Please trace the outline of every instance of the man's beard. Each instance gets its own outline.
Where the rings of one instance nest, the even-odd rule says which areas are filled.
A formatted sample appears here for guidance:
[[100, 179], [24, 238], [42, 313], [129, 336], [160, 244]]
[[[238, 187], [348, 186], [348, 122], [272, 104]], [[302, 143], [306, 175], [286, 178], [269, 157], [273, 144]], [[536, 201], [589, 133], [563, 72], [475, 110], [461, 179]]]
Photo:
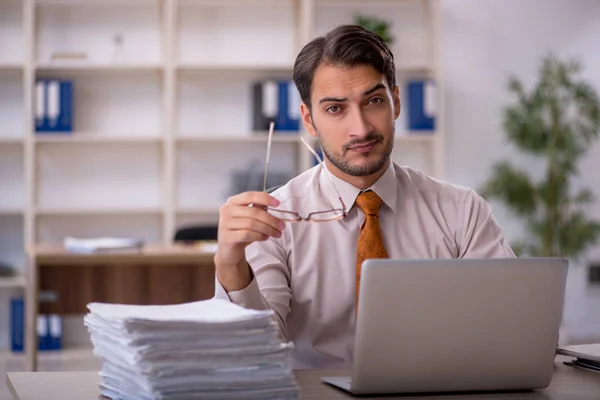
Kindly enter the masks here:
[[[374, 132], [369, 133], [364, 139], [355, 139], [344, 145], [341, 153], [328, 148], [320, 133], [315, 127], [318, 139], [324, 154], [333, 165], [341, 171], [349, 175], [358, 177], [369, 176], [381, 170], [386, 164], [393, 150], [394, 140], [389, 140], [386, 144], [384, 136], [378, 133]], [[350, 147], [371, 142], [377, 140], [376, 145], [380, 143], [384, 143], [384, 148], [378, 159], [368, 164], [360, 165], [353, 165], [345, 158], [345, 154], [348, 152]]]

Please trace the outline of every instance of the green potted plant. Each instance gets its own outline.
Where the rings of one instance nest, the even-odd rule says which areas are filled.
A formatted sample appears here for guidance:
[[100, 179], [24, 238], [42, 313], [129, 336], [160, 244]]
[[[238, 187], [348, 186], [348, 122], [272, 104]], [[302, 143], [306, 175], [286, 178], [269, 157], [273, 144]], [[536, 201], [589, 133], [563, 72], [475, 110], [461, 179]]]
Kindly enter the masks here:
[[575, 190], [573, 180], [579, 174], [578, 162], [597, 138], [600, 130], [600, 101], [597, 93], [591, 85], [580, 77], [581, 65], [576, 59], [562, 60], [550, 54], [543, 59], [536, 85], [529, 91], [515, 76], [509, 79], [508, 89], [515, 99], [503, 112], [503, 125], [508, 141], [522, 151], [543, 160], [545, 167], [543, 178], [536, 182], [526, 170], [517, 168], [509, 161], [498, 162], [493, 167], [493, 174], [480, 190], [482, 196], [489, 199], [496, 199], [507, 205], [514, 214], [525, 222], [527, 231], [520, 240], [513, 244], [514, 251], [519, 255], [577, 258], [590, 246], [597, 242], [600, 231], [600, 223], [586, 216], [586, 208], [596, 200], [591, 190], [585, 187]]
[[366, 29], [376, 33], [384, 39], [388, 44], [388, 45], [392, 45], [393, 41], [393, 37], [390, 32], [390, 23], [384, 20], [375, 17], [371, 17], [358, 15], [355, 18], [355, 24], [361, 26]]

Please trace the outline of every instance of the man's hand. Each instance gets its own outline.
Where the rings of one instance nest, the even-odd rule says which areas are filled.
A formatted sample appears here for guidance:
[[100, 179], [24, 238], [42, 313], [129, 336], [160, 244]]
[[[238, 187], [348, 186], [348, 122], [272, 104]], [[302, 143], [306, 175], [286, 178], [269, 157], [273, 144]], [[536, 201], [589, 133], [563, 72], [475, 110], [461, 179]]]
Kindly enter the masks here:
[[220, 282], [227, 292], [241, 290], [251, 283], [251, 273], [245, 258], [245, 248], [253, 242], [266, 240], [270, 237], [280, 237], [285, 226], [284, 222], [268, 213], [264, 207], [275, 207], [279, 205], [279, 201], [265, 192], [245, 192], [229, 198], [219, 211], [218, 248], [214, 258], [217, 276]]

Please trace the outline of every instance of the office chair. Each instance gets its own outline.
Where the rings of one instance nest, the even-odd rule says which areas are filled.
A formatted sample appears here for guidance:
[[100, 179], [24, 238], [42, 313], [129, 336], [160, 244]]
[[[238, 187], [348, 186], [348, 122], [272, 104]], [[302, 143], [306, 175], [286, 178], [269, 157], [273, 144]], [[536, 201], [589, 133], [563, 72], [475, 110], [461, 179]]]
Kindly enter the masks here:
[[[174, 242], [186, 242], [211, 241], [216, 241], [218, 237], [218, 224], [213, 226], [187, 226], [179, 228], [176, 232], [174, 238]], [[271, 193], [284, 185], [278, 185], [270, 188], [266, 190], [267, 193]]]
[[209, 241], [217, 241], [218, 226], [214, 226], [188, 226], [180, 228], [176, 231], [174, 238], [174, 242], [186, 242]]

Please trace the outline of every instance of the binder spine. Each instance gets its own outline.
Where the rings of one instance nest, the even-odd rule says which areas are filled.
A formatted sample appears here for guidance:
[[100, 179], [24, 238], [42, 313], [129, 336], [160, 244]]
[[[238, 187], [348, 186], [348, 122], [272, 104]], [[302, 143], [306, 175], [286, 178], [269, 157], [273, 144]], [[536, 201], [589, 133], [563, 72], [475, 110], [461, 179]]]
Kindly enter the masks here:
[[70, 133], [73, 129], [73, 82], [66, 80], [37, 80], [35, 90], [35, 125], [37, 133], [49, 132], [54, 133], [60, 132], [65, 133]]
[[294, 109], [299, 106], [297, 90], [293, 82], [286, 80], [282, 80], [278, 82], [278, 108], [277, 117], [275, 125], [275, 128], [280, 131], [298, 131], [299, 125], [299, 119], [297, 113]]
[[60, 111], [60, 96], [61, 98], [60, 83], [57, 81], [48, 81], [47, 84], [47, 111], [48, 125], [50, 130], [58, 130], [58, 126]]
[[72, 82], [68, 81], [64, 81], [60, 83], [60, 113], [58, 129], [63, 132], [72, 132], [73, 114], [73, 108], [74, 104], [73, 99], [73, 87]]
[[46, 85], [44, 81], [37, 81], [35, 87], [35, 112], [34, 110], [35, 118], [35, 127], [37, 131], [48, 129], [44, 125], [46, 113]]
[[62, 347], [62, 323], [61, 316], [57, 314], [52, 314], [47, 318], [49, 318], [48, 341], [49, 349], [54, 350], [60, 350]]
[[10, 303], [11, 305], [10, 310], [11, 332], [11, 350], [14, 352], [20, 352], [24, 351], [24, 302], [23, 298], [12, 298]]
[[435, 119], [437, 113], [435, 84], [431, 81], [413, 81], [408, 83], [407, 91], [408, 97], [408, 117], [409, 129], [413, 131], [431, 131], [435, 130]]

